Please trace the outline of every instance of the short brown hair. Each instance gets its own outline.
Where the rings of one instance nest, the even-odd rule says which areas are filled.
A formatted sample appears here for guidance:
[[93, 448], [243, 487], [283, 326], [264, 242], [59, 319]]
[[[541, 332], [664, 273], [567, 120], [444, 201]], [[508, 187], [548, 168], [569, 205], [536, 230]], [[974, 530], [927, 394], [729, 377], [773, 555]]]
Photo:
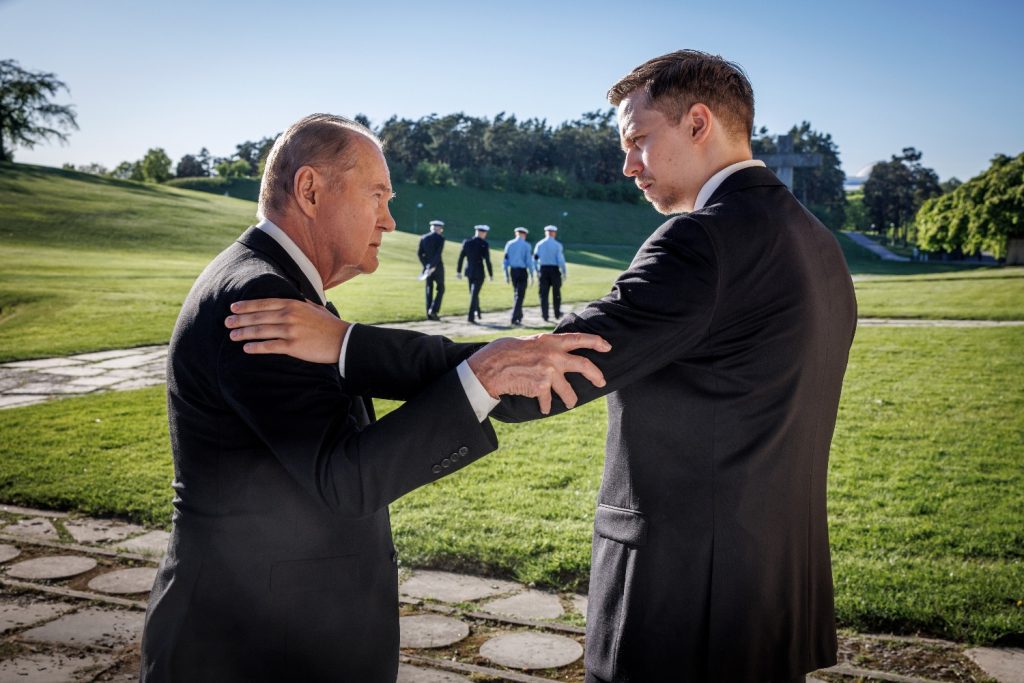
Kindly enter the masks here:
[[634, 91], [641, 88], [647, 94], [652, 106], [660, 111], [675, 124], [697, 103], [704, 103], [723, 123], [724, 127], [737, 135], [745, 135], [749, 141], [753, 131], [754, 99], [752, 87], [741, 67], [718, 56], [694, 50], [681, 50], [654, 58], [637, 67], [611, 87], [606, 96], [614, 107]]
[[267, 158], [261, 183], [259, 199], [259, 215], [265, 217], [267, 211], [284, 211], [287, 199], [292, 193], [295, 173], [303, 166], [310, 166], [324, 170], [334, 177], [354, 167], [358, 159], [350, 148], [356, 135], [364, 135], [381, 148], [381, 142], [370, 130], [358, 122], [339, 116], [327, 114], [312, 114], [296, 122], [277, 138]]

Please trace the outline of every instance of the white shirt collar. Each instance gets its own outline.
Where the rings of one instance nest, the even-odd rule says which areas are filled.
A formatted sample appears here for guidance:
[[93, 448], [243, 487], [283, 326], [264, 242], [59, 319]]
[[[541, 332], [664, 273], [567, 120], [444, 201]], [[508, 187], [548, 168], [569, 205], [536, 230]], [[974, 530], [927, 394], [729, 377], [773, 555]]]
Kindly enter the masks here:
[[268, 219], [264, 218], [256, 226], [276, 241], [288, 254], [299, 267], [318, 294], [322, 305], [326, 305], [326, 298], [321, 277], [309, 258], [281, 228]]
[[712, 176], [702, 187], [697, 196], [693, 210], [696, 211], [703, 209], [713, 194], [727, 177], [740, 170], [752, 167], [765, 167], [766, 165], [762, 160], [751, 159], [735, 163], [724, 168]]

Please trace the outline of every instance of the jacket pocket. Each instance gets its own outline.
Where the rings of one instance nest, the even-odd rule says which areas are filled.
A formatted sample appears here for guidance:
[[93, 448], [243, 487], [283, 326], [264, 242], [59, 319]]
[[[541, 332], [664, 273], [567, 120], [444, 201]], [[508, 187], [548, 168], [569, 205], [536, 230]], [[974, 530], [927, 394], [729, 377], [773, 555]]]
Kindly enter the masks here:
[[602, 504], [598, 506], [595, 516], [591, 574], [587, 618], [588, 629], [585, 658], [586, 669], [602, 680], [618, 682], [628, 680], [628, 673], [622, 665], [622, 646], [624, 633], [637, 608], [635, 585], [638, 556], [647, 540], [647, 522], [641, 512], [608, 506]]

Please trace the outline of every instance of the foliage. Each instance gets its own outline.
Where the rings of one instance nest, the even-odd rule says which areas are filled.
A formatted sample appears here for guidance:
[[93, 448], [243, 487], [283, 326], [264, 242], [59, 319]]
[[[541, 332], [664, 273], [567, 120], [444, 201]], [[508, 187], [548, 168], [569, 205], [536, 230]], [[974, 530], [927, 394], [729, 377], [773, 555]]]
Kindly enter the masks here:
[[904, 246], [908, 243], [910, 230], [918, 209], [928, 199], [942, 194], [937, 173], [921, 164], [922, 153], [911, 146], [903, 149], [900, 155], [893, 155], [890, 161], [875, 164], [864, 186], [864, 204], [875, 229], [880, 231], [892, 228], [894, 237], [901, 239]]
[[122, 180], [140, 181], [144, 180], [140, 162], [137, 161], [133, 162], [123, 161], [111, 171], [111, 177]]
[[550, 196], [570, 198], [588, 198], [639, 203], [641, 195], [621, 175], [621, 158], [614, 109], [586, 113], [579, 119], [551, 128], [544, 120], [532, 119], [521, 121], [514, 116], [500, 113], [492, 119], [469, 116], [461, 112], [444, 116], [434, 114], [414, 120], [391, 117], [376, 132], [385, 142], [388, 161], [394, 181], [410, 180], [423, 185], [443, 185], [457, 183], [477, 188], [527, 193], [536, 192]]
[[191, 177], [170, 179], [166, 184], [174, 187], [211, 193], [255, 202], [259, 198], [260, 180], [246, 177], [230, 177], [214, 176], [212, 177]]
[[63, 143], [67, 141], [68, 135], [65, 131], [78, 129], [74, 106], [52, 103], [52, 99], [61, 90], [69, 92], [67, 86], [52, 73], [28, 71], [20, 67], [16, 60], [0, 60], [0, 161], [12, 160], [15, 147], [21, 146], [31, 149], [40, 142], [54, 138]]
[[190, 154], [185, 154], [179, 161], [176, 167], [175, 174], [176, 178], [192, 178], [209, 176], [209, 170], [198, 157]]
[[147, 182], [163, 183], [171, 177], [171, 168], [172, 162], [163, 148], [150, 148], [139, 164], [140, 169], [143, 179]]
[[848, 229], [863, 231], [867, 231], [871, 224], [870, 218], [863, 202], [863, 190], [858, 190], [847, 194], [846, 222], [845, 227]]
[[215, 164], [215, 169], [219, 177], [228, 178], [232, 178], [251, 177], [252, 172], [250, 163], [243, 159], [237, 159], [233, 160], [224, 159]]
[[[846, 224], [847, 197], [843, 187], [845, 176], [841, 168], [838, 147], [830, 134], [813, 130], [809, 122], [805, 121], [798, 126], [794, 125], [787, 133], [792, 137], [794, 153], [817, 154], [822, 155], [822, 164], [814, 168], [795, 168], [793, 174], [793, 194], [826, 225], [834, 229]], [[761, 128], [752, 139], [751, 146], [755, 155], [773, 154], [778, 152], [776, 136], [770, 135], [766, 128]]]
[[925, 202], [921, 207], [917, 215], [919, 245], [926, 250], [971, 253], [985, 250], [1001, 258], [1007, 254], [1008, 239], [1024, 237], [1024, 152], [1013, 158], [1000, 154], [995, 157], [986, 171], [962, 184], [949, 193]]

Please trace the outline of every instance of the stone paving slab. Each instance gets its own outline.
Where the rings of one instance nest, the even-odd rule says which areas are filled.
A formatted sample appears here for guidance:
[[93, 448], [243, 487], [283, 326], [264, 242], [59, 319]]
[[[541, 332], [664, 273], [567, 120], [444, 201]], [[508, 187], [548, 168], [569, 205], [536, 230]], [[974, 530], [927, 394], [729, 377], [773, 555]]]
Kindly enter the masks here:
[[97, 561], [89, 557], [66, 555], [60, 556], [49, 556], [36, 558], [16, 563], [8, 567], [6, 574], [15, 578], [29, 580], [49, 580], [70, 578], [90, 571], [97, 566]]
[[2, 528], [3, 533], [20, 538], [33, 539], [38, 539], [52, 541], [59, 541], [59, 534], [48, 518], [42, 517], [32, 517], [34, 518], [22, 519], [12, 524], [6, 526]]
[[966, 651], [965, 655], [973, 661], [987, 674], [1001, 683], [1024, 683], [1024, 649], [1010, 648], [1005, 649], [983, 648], [973, 648]]
[[9, 561], [19, 556], [21, 552], [16, 546], [5, 544], [0, 544], [0, 563]]
[[528, 632], [518, 632], [498, 636], [485, 642], [480, 649], [480, 655], [497, 664], [517, 669], [530, 670], [562, 667], [573, 663], [582, 657], [583, 649], [578, 642], [567, 637], [544, 633]]
[[472, 683], [471, 679], [453, 673], [432, 669], [428, 669], [400, 663], [396, 683]]
[[80, 677], [88, 671], [106, 668], [114, 663], [114, 658], [108, 655], [78, 653], [73, 655], [58, 653], [41, 653], [0, 661], [0, 681], [24, 683], [69, 683], [82, 680], [92, 680], [91, 676], [87, 678]]
[[40, 622], [51, 620], [75, 609], [74, 605], [68, 603], [54, 602], [50, 603], [36, 602], [30, 602], [26, 604], [21, 604], [15, 600], [10, 602], [0, 602], [0, 633], [35, 625]]
[[576, 611], [585, 618], [587, 617], [588, 603], [588, 597], [585, 595], [580, 595], [576, 594], [571, 597], [571, 602]]
[[410, 597], [436, 600], [450, 603], [467, 602], [495, 596], [524, 589], [522, 585], [513, 582], [431, 570], [417, 570], [399, 586], [400, 593]]
[[20, 386], [6, 393], [14, 395], [31, 395], [46, 396], [64, 394], [80, 394], [89, 393], [95, 390], [93, 387], [85, 387], [59, 381], [56, 377], [53, 381], [43, 382], [31, 382]]
[[170, 537], [170, 533], [162, 530], [155, 530], [147, 533], [116, 544], [110, 544], [114, 549], [159, 558], [165, 554]]
[[93, 590], [104, 593], [119, 595], [126, 595], [144, 593], [148, 594], [151, 590], [157, 574], [157, 569], [150, 567], [138, 567], [108, 572], [97, 576], [89, 581], [88, 587]]
[[111, 377], [103, 374], [91, 377], [84, 377], [74, 378], [69, 384], [70, 387], [77, 389], [84, 393], [97, 389], [108, 387], [125, 380], [118, 377]]
[[464, 639], [470, 634], [468, 625], [458, 619], [432, 614], [400, 617], [400, 647], [407, 648], [429, 648], [446, 647]]
[[6, 368], [39, 370], [58, 367], [63, 367], [80, 365], [83, 361], [70, 357], [56, 357], [50, 358], [5, 363], [1, 367]]
[[101, 374], [105, 371], [103, 369], [85, 365], [75, 365], [73, 366], [46, 368], [37, 371], [43, 374], [74, 377], [87, 377]]
[[68, 517], [70, 513], [31, 508], [8, 504], [0, 504], [0, 512], [23, 516], [39, 517], [56, 518], [60, 519]]
[[118, 541], [146, 532], [144, 528], [136, 525], [110, 520], [87, 518], [71, 519], [64, 522], [64, 527], [78, 543], [97, 543], [111, 541]]
[[558, 595], [556, 595], [535, 590], [528, 590], [520, 594], [487, 602], [480, 607], [483, 611], [509, 615], [524, 619], [557, 619], [565, 613]]
[[90, 608], [62, 617], [43, 625], [20, 634], [19, 638], [26, 641], [62, 645], [73, 647], [92, 647], [110, 649], [119, 648], [140, 642], [145, 615], [139, 611], [110, 611]]

